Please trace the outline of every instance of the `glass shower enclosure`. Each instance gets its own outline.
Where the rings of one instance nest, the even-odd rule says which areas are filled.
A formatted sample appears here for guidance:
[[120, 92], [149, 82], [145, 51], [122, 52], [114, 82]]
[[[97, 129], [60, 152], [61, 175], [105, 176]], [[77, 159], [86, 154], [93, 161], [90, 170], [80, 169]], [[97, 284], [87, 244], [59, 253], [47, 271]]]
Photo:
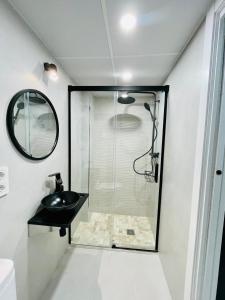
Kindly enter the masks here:
[[74, 244], [101, 247], [131, 249], [149, 251], [158, 251], [161, 199], [163, 172], [163, 161], [166, 118], [167, 97], [169, 86], [145, 87], [89, 87], [69, 86], [69, 188], [74, 191], [88, 193], [90, 197], [78, 214], [73, 225], [73, 236], [72, 240]]

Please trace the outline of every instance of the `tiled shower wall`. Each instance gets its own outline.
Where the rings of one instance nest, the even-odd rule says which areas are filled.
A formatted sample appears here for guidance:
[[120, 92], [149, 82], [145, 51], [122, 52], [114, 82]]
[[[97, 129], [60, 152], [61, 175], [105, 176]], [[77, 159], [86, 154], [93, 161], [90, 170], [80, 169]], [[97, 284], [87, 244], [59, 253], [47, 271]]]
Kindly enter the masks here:
[[[91, 131], [90, 156], [91, 160], [90, 167], [90, 210], [94, 212], [98, 212], [139, 216], [146, 216], [155, 220], [153, 222], [155, 226], [158, 201], [158, 184], [146, 182], [144, 176], [137, 175], [133, 170], [133, 160], [145, 152], [150, 148], [152, 136], [152, 122], [148, 111], [144, 109], [143, 102], [149, 102], [150, 97], [136, 97], [136, 102], [130, 105], [125, 105], [117, 103], [116, 98], [113, 100], [113, 96], [94, 97], [91, 109]], [[146, 170], [145, 165], [151, 160], [146, 156], [137, 163], [137, 168], [141, 170]], [[161, 152], [161, 140], [157, 145]]]

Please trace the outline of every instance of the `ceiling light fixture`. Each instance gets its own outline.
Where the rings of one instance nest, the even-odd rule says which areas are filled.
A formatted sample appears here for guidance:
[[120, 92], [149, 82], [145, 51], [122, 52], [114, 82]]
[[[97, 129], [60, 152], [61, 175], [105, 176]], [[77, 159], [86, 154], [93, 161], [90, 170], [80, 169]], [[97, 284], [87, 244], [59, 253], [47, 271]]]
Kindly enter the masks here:
[[49, 78], [54, 81], [58, 80], [57, 66], [55, 64], [51, 63], [46, 63], [45, 61], [44, 65], [44, 69], [47, 73]]
[[122, 16], [120, 21], [120, 25], [123, 30], [128, 32], [129, 31], [130, 31], [136, 27], [137, 22], [137, 18], [132, 14], [127, 14], [123, 16]]
[[125, 81], [130, 81], [131, 80], [133, 76], [131, 72], [127, 71], [122, 74], [122, 79]]

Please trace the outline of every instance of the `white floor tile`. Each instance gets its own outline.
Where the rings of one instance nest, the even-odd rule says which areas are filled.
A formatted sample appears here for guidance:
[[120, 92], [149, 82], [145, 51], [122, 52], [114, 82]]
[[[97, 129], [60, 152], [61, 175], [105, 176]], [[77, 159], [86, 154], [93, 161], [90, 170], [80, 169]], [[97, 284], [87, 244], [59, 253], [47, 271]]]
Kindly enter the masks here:
[[171, 300], [166, 281], [165, 280], [158, 254], [150, 253], [145, 253], [117, 250], [109, 250], [85, 248], [78, 248], [72, 247], [69, 248], [53, 276], [41, 300]]

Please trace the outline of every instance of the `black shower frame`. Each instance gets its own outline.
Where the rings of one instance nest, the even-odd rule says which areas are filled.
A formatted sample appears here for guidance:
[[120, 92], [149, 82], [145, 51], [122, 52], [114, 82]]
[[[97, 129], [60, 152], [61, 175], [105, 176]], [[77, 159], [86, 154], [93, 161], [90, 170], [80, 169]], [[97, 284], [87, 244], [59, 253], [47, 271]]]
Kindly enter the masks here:
[[159, 237], [160, 223], [161, 207], [162, 193], [163, 173], [164, 161], [165, 139], [166, 130], [167, 108], [169, 88], [169, 85], [161, 86], [75, 86], [69, 85], [68, 88], [68, 180], [69, 190], [71, 190], [71, 92], [96, 92], [100, 91], [117, 92], [141, 93], [146, 92], [144, 93], [153, 92], [164, 92], [165, 96], [164, 99], [164, 105], [163, 124], [162, 135], [161, 158], [160, 172], [159, 189], [158, 202], [157, 217], [156, 234], [156, 238], [155, 249], [153, 250], [138, 249], [121, 247], [117, 247], [114, 245], [112, 245], [112, 248], [128, 250], [142, 251], [147, 252], [159, 252]]

